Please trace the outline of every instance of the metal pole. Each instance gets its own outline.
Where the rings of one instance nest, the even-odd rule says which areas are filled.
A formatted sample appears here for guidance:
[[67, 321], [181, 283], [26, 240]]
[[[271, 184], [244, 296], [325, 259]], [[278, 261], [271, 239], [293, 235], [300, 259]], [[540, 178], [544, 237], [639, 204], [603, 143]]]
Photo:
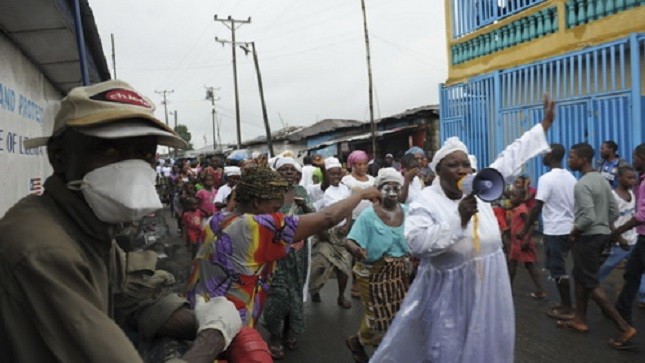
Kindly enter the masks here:
[[87, 63], [87, 59], [83, 28], [81, 16], [80, 5], [79, 0], [74, 0], [74, 11], [75, 29], [77, 45], [79, 55], [79, 59], [82, 81], [84, 86], [90, 85]]

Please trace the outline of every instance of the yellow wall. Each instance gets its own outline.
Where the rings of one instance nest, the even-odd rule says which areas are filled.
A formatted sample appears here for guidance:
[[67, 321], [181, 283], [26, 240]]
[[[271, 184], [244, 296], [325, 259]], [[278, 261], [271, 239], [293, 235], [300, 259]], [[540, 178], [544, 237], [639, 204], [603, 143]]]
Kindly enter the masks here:
[[[458, 39], [452, 39], [452, 20], [450, 0], [446, 0], [446, 19], [449, 66], [449, 78], [446, 83], [451, 84], [462, 82], [472, 77], [497, 70], [510, 68], [567, 53], [621, 38], [635, 32], [645, 32], [645, 6], [640, 6], [596, 20], [588, 24], [580, 25], [570, 29], [566, 29], [566, 9], [565, 0], [551, 0], [504, 19]], [[558, 8], [559, 31], [555, 33], [456, 65], [452, 65], [451, 52], [452, 46], [469, 40], [481, 35], [502, 27], [526, 16], [554, 5]]]

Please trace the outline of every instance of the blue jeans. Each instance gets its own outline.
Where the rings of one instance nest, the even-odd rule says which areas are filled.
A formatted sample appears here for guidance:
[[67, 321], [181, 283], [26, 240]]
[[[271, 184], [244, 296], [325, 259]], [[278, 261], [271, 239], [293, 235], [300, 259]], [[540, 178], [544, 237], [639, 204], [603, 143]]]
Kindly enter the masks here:
[[[609, 256], [601, 266], [598, 273], [599, 281], [602, 282], [620, 262], [628, 258], [635, 246], [630, 246], [630, 249], [626, 251], [617, 246], [612, 246], [611, 251]], [[643, 274], [641, 278], [638, 296], [639, 302], [645, 302], [645, 274]]]

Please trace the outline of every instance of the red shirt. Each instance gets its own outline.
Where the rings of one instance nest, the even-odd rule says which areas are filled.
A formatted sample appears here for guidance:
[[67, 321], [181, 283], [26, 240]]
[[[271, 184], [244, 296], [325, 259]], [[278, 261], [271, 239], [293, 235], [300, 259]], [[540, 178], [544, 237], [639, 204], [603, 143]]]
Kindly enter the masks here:
[[183, 213], [182, 220], [182, 224], [186, 233], [187, 239], [189, 243], [196, 244], [202, 242], [202, 225], [201, 225], [204, 214], [199, 208], [194, 211], [187, 211]]

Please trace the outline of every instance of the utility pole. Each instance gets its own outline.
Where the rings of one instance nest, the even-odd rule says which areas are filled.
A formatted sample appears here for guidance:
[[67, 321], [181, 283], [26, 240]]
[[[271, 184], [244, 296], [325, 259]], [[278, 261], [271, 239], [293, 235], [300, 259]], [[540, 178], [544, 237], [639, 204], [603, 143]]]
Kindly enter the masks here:
[[[240, 117], [239, 100], [238, 87], [237, 76], [236, 53], [236, 43], [235, 32], [236, 28], [241, 26], [241, 25], [250, 23], [251, 19], [250, 17], [246, 20], [240, 20], [234, 19], [229, 15], [227, 19], [218, 19], [218, 15], [214, 15], [214, 20], [222, 23], [226, 26], [231, 30], [232, 38], [231, 45], [232, 43], [232, 56], [234, 79], [235, 104], [236, 108], [236, 116], [237, 138], [237, 149], [241, 149], [241, 126]], [[215, 41], [220, 42], [216, 36]], [[236, 24], [240, 24], [240, 25], [236, 27]], [[221, 42], [223, 44], [225, 43]]]
[[216, 140], [216, 129], [219, 136], [219, 124], [217, 128], [216, 127], [216, 116], [215, 101], [220, 99], [219, 98], [215, 99], [215, 90], [219, 90], [219, 88], [210, 87], [206, 87], [206, 100], [211, 100], [212, 110], [212, 121], [213, 143], [213, 150], [217, 150], [217, 146], [220, 146], [220, 141], [218, 137]]
[[[178, 112], [176, 109], [174, 112], [174, 129], [172, 130], [176, 130], [178, 123], [178, 115], [177, 117]], [[177, 148], [174, 148], [174, 154], [175, 160], [177, 157]]]
[[115, 34], [111, 33], [111, 43], [112, 57], [113, 71], [114, 79], [117, 79], [116, 63], [115, 50], [115, 46], [114, 35]]
[[168, 117], [167, 102], [167, 94], [170, 93], [174, 93], [174, 90], [170, 90], [156, 91], [155, 89], [155, 93], [162, 95], [163, 95], [163, 101], [165, 117], [165, 122], [168, 127], [169, 125]]
[[[251, 47], [251, 51], [253, 54], [254, 61], [258, 83], [260, 97], [264, 123], [268, 146], [268, 149], [271, 156], [275, 156], [273, 148], [271, 132], [266, 107], [263, 90], [262, 80], [257, 53], [255, 45], [255, 42], [250, 42]], [[249, 50], [247, 44], [240, 46], [245, 52], [248, 55]]]
[[376, 127], [374, 118], [373, 105], [373, 87], [372, 83], [371, 60], [370, 51], [368, 30], [367, 23], [367, 16], [366, 11], [365, 0], [361, 0], [363, 20], [366, 51], [367, 64], [368, 72], [368, 87], [369, 101], [370, 123], [371, 127], [372, 147], [372, 151], [376, 157], [377, 153], [376, 132]]

